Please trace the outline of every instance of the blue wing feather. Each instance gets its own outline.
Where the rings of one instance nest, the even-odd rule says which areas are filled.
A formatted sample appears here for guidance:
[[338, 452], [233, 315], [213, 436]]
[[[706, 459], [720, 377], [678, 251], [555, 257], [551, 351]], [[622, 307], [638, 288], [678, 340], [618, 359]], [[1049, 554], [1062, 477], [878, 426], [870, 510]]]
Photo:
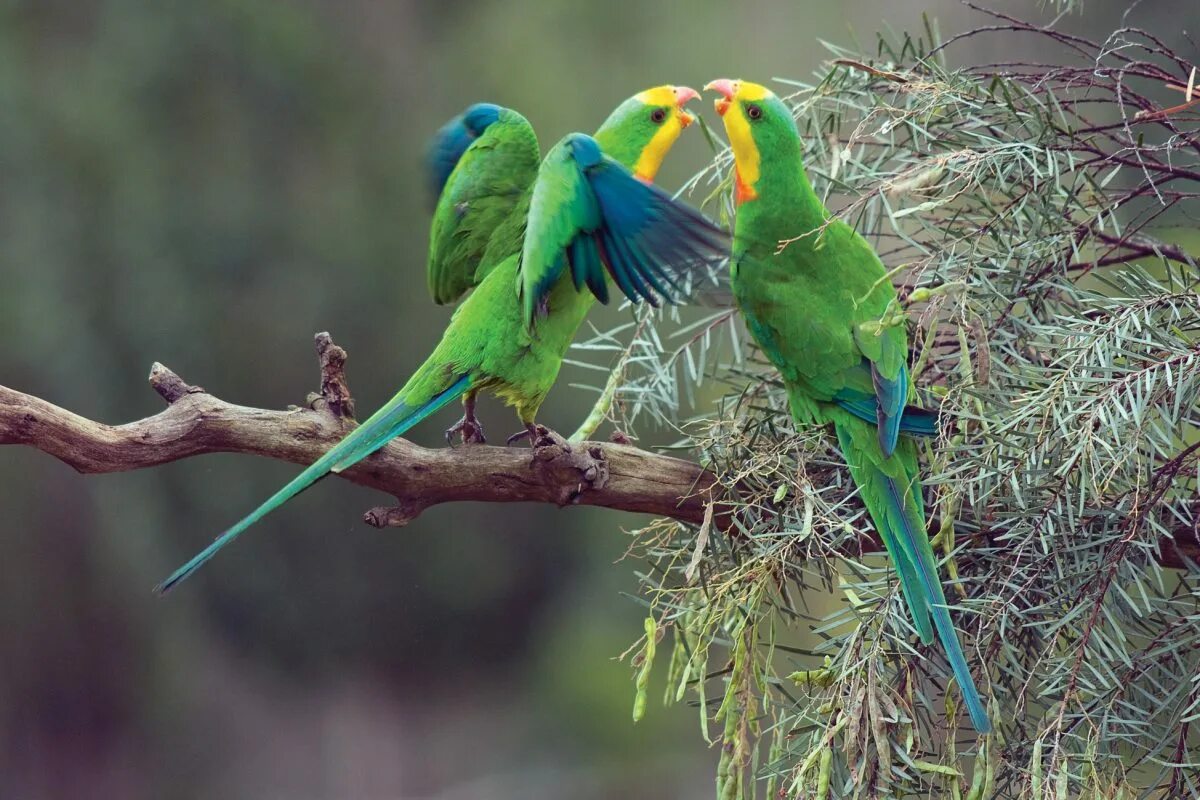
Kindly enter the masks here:
[[642, 245], [631, 241], [627, 245], [644, 272], [646, 279], [658, 294], [673, 303], [677, 301], [677, 295], [682, 294], [682, 290], [678, 283], [662, 268], [654, 258], [647, 254]]
[[589, 251], [591, 247], [588, 238], [581, 236], [575, 239], [570, 245], [567, 252], [573, 284], [578, 292], [586, 286], [588, 273], [591, 268], [591, 255]]
[[619, 229], [615, 226], [611, 226], [609, 230], [609, 255], [620, 260], [636, 294], [653, 305], [657, 305], [656, 298], [650, 287], [646, 270], [633, 253], [631, 246], [632, 242], [617, 233]]
[[[579, 246], [579, 250], [585, 260], [586, 266], [583, 272], [585, 284], [601, 303], [607, 304], [609, 300], [608, 287], [600, 254], [598, 241], [595, 235], [586, 234], [578, 237], [575, 241]], [[582, 289], [581, 285], [577, 284], [577, 289]]]
[[908, 392], [908, 369], [902, 363], [895, 379], [889, 379], [882, 375], [876, 365], [872, 362], [871, 373], [877, 399], [877, 431], [879, 443], [885, 457], [890, 457], [895, 450], [900, 430], [900, 425]]
[[[905, 406], [904, 410], [899, 422], [899, 432], [918, 437], [934, 437], [938, 436], [937, 416], [934, 412], [913, 406]], [[878, 424], [878, 404], [875, 397], [852, 390], [844, 390], [834, 397], [833, 402], [856, 417], [868, 423]]]
[[627, 266], [622, 252], [611, 229], [605, 228], [600, 231], [601, 248], [599, 252], [602, 261], [607, 267], [618, 287], [625, 296], [635, 303], [639, 301], [642, 297]]
[[[656, 305], [661, 297], [674, 303], [682, 292], [679, 276], [692, 269], [716, 263], [729, 254], [729, 234], [702, 215], [657, 187], [640, 180], [618, 162], [602, 153], [594, 139], [583, 134], [571, 134], [552, 150], [543, 163], [535, 189], [523, 254], [519, 284], [530, 324], [537, 300], [551, 289], [569, 263], [572, 280], [577, 290], [586, 285], [599, 300], [607, 302], [606, 272], [631, 302], [646, 301]], [[559, 259], [557, 254], [566, 252], [567, 259]]]
[[[895, 451], [900, 433], [924, 437], [933, 437], [938, 434], [937, 413], [906, 404], [908, 392], [908, 369], [903, 364], [895, 380], [890, 380], [882, 376], [874, 363], [864, 359], [860, 367], [853, 370], [861, 387], [866, 384], [868, 370], [872, 392], [853, 386], [845, 386], [832, 398], [833, 402], [856, 417], [876, 426], [879, 445], [885, 456], [889, 456]], [[856, 382], [851, 378], [848, 383]]]
[[634, 294], [621, 287], [629, 300], [653, 299], [647, 288], [647, 284], [666, 299], [673, 300], [668, 285], [678, 291], [678, 283], [670, 276], [699, 265], [711, 262], [728, 255], [728, 235], [699, 212], [677, 201], [658, 187], [640, 181], [612, 159], [606, 158], [585, 171], [600, 210], [601, 217], [610, 239], [617, 244], [610, 256], [621, 259], [620, 267], [630, 275]]

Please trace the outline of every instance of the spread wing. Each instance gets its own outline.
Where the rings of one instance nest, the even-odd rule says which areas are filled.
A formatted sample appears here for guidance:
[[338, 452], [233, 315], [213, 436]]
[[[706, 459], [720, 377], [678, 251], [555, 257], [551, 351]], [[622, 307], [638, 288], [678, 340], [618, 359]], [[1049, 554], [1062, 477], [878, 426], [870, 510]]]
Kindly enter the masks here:
[[568, 268], [577, 291], [586, 287], [602, 302], [608, 302], [607, 273], [627, 299], [657, 304], [659, 296], [673, 303], [681, 292], [680, 279], [685, 273], [729, 256], [729, 235], [701, 214], [658, 188], [635, 178], [625, 167], [603, 153], [593, 138], [578, 133], [569, 135], [556, 145], [542, 162], [534, 185], [522, 254], [518, 290], [522, 300], [526, 325], [531, 325], [550, 291]]
[[[476, 272], [491, 235], [513, 210], [536, 176], [539, 156], [536, 135], [526, 119], [515, 112], [507, 111], [459, 152], [442, 184], [431, 227], [427, 276], [431, 294], [438, 304], [453, 302], [477, 283]], [[431, 149], [431, 176], [436, 184], [438, 173], [454, 154], [462, 138], [452, 132], [439, 135]]]

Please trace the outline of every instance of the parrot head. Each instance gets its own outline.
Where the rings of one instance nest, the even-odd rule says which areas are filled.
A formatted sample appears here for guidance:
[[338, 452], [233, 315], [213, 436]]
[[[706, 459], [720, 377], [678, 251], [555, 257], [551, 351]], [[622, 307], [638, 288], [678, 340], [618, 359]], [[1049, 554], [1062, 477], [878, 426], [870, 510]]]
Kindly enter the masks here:
[[800, 163], [800, 143], [794, 120], [788, 107], [773, 92], [761, 85], [740, 80], [718, 79], [706, 85], [705, 90], [714, 90], [721, 95], [715, 102], [716, 111], [722, 118], [734, 157], [735, 175], [735, 200], [739, 204], [758, 197], [763, 153], [769, 153], [771, 164]]
[[475, 103], [443, 126], [434, 137], [426, 157], [430, 182], [430, 196], [435, 207], [442, 189], [457, 163], [472, 142], [484, 133], [487, 128], [498, 120], [505, 109], [492, 103]]
[[694, 121], [694, 117], [685, 110], [686, 103], [700, 96], [695, 90], [685, 86], [662, 85], [640, 92], [619, 105], [597, 131], [594, 137], [605, 153], [633, 171], [636, 177], [646, 182], [652, 182], [665, 157], [684, 129]]
[[502, 110], [500, 106], [490, 103], [476, 103], [468, 108], [462, 115], [462, 125], [473, 138], [477, 138], [493, 123], [497, 121]]

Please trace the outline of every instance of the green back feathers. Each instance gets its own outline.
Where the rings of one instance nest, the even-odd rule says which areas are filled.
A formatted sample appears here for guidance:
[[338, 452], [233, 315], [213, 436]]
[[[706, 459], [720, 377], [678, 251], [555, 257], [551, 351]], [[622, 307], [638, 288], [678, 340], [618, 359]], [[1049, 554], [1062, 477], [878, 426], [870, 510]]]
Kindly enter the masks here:
[[[438, 200], [431, 226], [427, 276], [431, 294], [438, 304], [454, 302], [482, 278], [479, 268], [493, 236], [513, 212], [536, 175], [540, 153], [535, 131], [525, 118], [511, 109], [501, 109], [496, 120], [487, 126], [464, 151], [447, 178]], [[510, 246], [519, 246], [519, 236]]]

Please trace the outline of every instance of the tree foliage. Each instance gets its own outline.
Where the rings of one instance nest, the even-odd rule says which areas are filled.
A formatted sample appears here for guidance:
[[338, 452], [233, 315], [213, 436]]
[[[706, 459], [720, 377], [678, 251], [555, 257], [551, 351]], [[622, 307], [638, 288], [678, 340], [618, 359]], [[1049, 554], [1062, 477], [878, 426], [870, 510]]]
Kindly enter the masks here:
[[[900, 289], [900, 303], [881, 325], [909, 325], [915, 379], [925, 401], [942, 409], [942, 436], [924, 450], [926, 498], [958, 626], [998, 731], [978, 739], [957, 716], [957, 692], [939, 650], [918, 644], [887, 560], [861, 546], [869, 527], [827, 430], [794, 427], [780, 382], [726, 308], [684, 322], [677, 316], [644, 314], [622, 329], [597, 334], [583, 349], [616, 352], [619, 361], [600, 405], [623, 431], [654, 424], [672, 426], [720, 477], [728, 496], [700, 527], [663, 520], [634, 533], [649, 627], [635, 654], [639, 712], [649, 691], [697, 706], [703, 735], [719, 749], [718, 797], [1173, 797], [1200, 794], [1195, 722], [1200, 716], [1200, 593], [1195, 565], [1163, 567], [1172, 536], [1197, 529], [1200, 444], [1200, 274], [1170, 226], [1194, 223], [1200, 192], [1200, 135], [1190, 103], [1193, 68], [1150, 32], [1127, 27], [1098, 42], [1048, 27], [993, 13], [993, 25], [940, 42], [931, 24], [918, 36], [882, 38], [874, 55], [831, 46], [827, 69], [813, 81], [782, 80], [805, 145], [807, 170], [828, 204], [873, 241]], [[984, 35], [1039, 37], [1061, 63], [1006, 63], [950, 68], [945, 59]], [[730, 154], [724, 149], [685, 189], [729, 214]], [[689, 398], [722, 386], [717, 415]], [[842, 598], [833, 611], [809, 608], [818, 592]], [[669, 664], [656, 684], [646, 663]]]

